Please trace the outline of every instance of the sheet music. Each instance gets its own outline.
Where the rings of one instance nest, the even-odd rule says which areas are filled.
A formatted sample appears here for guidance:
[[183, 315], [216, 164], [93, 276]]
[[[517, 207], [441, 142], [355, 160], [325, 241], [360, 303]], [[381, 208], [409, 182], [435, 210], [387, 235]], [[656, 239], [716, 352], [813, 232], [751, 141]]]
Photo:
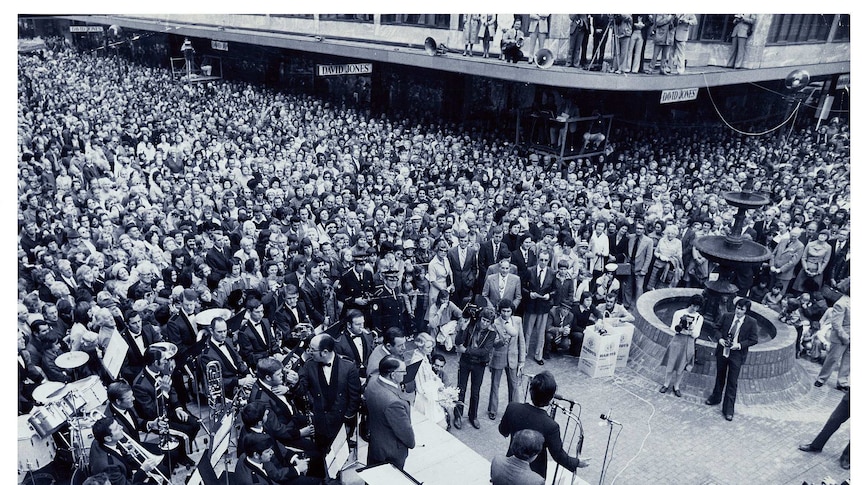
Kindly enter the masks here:
[[102, 366], [106, 369], [113, 379], [117, 379], [128, 351], [129, 345], [121, 336], [119, 332], [114, 328], [104, 352], [102, 359]]

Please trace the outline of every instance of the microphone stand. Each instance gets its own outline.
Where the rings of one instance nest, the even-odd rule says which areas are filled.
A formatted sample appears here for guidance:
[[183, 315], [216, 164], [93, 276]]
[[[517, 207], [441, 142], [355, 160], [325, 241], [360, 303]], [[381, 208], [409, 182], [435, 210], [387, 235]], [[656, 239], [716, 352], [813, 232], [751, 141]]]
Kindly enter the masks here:
[[[562, 437], [564, 443], [568, 433], [570, 422], [574, 421], [579, 433], [576, 449], [575, 457], [579, 458], [584, 438], [583, 429], [580, 418], [582, 408], [579, 402], [569, 401], [568, 409], [561, 407], [554, 399], [551, 404], [552, 408], [552, 417], [555, 417], [555, 410], [559, 409], [566, 418], [566, 422]], [[561, 464], [556, 463], [552, 484], [556, 483], [558, 473]], [[574, 482], [577, 472], [577, 466], [572, 472], [571, 484]], [[578, 411], [575, 415], [572, 410], [576, 403], [578, 406]], [[565, 451], [569, 452], [573, 440], [569, 440], [569, 448]]]
[[603, 485], [606, 471], [608, 454], [610, 448], [611, 438], [613, 431], [614, 421], [610, 419], [610, 417], [608, 414], [607, 418], [603, 418], [609, 423], [609, 428], [608, 439], [603, 460], [602, 467], [600, 475], [599, 485]]

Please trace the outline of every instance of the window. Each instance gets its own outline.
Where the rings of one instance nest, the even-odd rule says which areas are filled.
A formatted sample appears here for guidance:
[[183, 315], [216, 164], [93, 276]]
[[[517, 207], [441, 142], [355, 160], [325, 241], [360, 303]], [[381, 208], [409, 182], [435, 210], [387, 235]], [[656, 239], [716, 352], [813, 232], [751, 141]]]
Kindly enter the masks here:
[[442, 28], [448, 29], [450, 22], [450, 14], [385, 14], [381, 16], [381, 24], [404, 25], [410, 25], [427, 27]]
[[734, 15], [700, 15], [699, 30], [700, 28], [699, 37], [691, 36], [689, 38], [698, 38], [703, 41], [730, 42], [730, 37], [734, 27], [733, 19]]
[[312, 14], [269, 14], [270, 17], [295, 18], [306, 19], [313, 19], [314, 15]]
[[838, 23], [833, 40], [836, 41], [850, 41], [850, 15], [844, 14], [838, 16]]
[[767, 42], [769, 44], [823, 42], [827, 40], [835, 15], [813, 14], [785, 14], [781, 15], [773, 15]]
[[362, 22], [373, 22], [373, 14], [319, 14], [319, 20], [341, 21]]

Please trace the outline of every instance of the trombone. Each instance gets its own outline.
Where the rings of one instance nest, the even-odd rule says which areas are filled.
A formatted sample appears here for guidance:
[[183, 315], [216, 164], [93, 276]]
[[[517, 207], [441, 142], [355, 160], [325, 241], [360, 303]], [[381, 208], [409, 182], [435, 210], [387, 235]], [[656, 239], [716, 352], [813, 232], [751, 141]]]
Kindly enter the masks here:
[[[163, 459], [163, 455], [156, 455], [148, 451], [138, 442], [123, 431], [123, 439], [118, 443], [147, 476], [158, 485], [170, 485], [171, 481], [157, 466]], [[90, 414], [91, 417], [98, 419], [105, 417], [103, 413], [95, 408]]]

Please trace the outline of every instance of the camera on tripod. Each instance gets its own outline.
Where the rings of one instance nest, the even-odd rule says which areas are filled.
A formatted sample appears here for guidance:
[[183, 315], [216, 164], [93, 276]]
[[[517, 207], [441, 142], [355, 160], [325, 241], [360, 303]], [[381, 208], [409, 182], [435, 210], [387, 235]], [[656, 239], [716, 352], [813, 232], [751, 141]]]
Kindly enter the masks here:
[[675, 327], [675, 330], [678, 334], [684, 330], [688, 330], [692, 328], [691, 327], [694, 321], [694, 317], [691, 315], [682, 315], [679, 322]]

